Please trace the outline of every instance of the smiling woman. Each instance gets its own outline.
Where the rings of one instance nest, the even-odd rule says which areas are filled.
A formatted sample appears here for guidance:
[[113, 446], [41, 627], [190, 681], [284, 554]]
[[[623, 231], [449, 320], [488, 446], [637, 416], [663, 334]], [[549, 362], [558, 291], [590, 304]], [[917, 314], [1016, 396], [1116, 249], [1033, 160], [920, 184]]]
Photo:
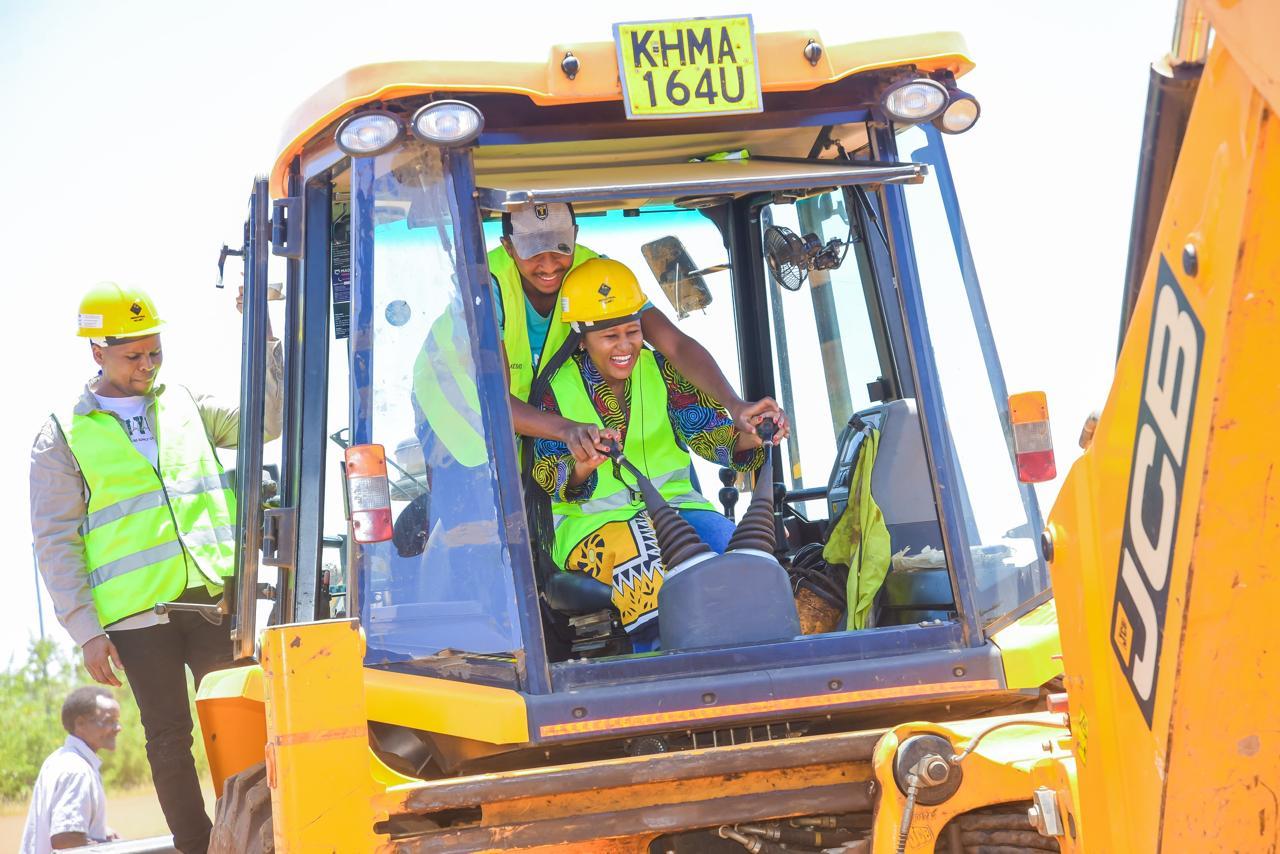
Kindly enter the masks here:
[[644, 504], [616, 463], [608, 464], [607, 454], [619, 447], [714, 551], [724, 552], [734, 524], [716, 511], [693, 484], [690, 449], [715, 464], [739, 471], [755, 470], [763, 459], [757, 435], [739, 432], [721, 406], [692, 385], [662, 354], [646, 348], [638, 313], [648, 304], [634, 274], [623, 263], [595, 258], [570, 272], [563, 287], [563, 316], [580, 339], [580, 351], [557, 369], [539, 406], [597, 428], [596, 454], [585, 460], [575, 459], [563, 442], [543, 439], [535, 444], [534, 478], [550, 497], [555, 530], [551, 554], [557, 571], [586, 574], [608, 588], [634, 651], [651, 651], [657, 645], [658, 594], [671, 569], [664, 560]]

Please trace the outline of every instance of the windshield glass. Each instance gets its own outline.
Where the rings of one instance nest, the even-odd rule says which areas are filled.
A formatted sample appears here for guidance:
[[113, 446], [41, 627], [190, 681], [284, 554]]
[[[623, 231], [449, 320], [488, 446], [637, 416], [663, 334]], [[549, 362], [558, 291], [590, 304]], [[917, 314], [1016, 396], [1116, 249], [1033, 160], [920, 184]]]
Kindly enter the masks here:
[[[594, 213], [589, 210], [576, 212], [579, 245], [627, 265], [637, 275], [641, 287], [653, 307], [669, 316], [678, 328], [712, 352], [721, 370], [735, 387], [740, 387], [740, 372], [732, 295], [732, 281], [723, 240], [716, 226], [698, 211], [671, 207], [649, 207]], [[703, 493], [713, 499], [721, 485], [718, 479], [719, 467], [696, 454], [692, 454], [695, 478]], [[485, 223], [486, 249], [500, 247], [501, 223], [495, 219]], [[677, 243], [683, 246], [684, 256], [680, 257]]]
[[1002, 375], [973, 269], [938, 131], [916, 127], [902, 133], [897, 144], [909, 160], [930, 164], [931, 180], [905, 188], [921, 289], [942, 392], [944, 416], [952, 438], [976, 591], [975, 595], [979, 621], [986, 624], [1005, 616], [1049, 586], [1048, 574], [1037, 547], [1040, 519], [1033, 494], [1019, 485], [1005, 429], [1007, 409]]
[[369, 662], [431, 656], [445, 650], [461, 653], [513, 653], [522, 647], [510, 561], [498, 519], [496, 477], [482, 427], [481, 407], [495, 404], [478, 398], [475, 313], [492, 324], [483, 301], [473, 301], [468, 313], [455, 273], [458, 241], [439, 152], [416, 141], [385, 155], [355, 163], [351, 222], [352, 300], [350, 324], [351, 430], [334, 441], [381, 444], [386, 448], [394, 521], [393, 541], [353, 547], [358, 572], [360, 613], [368, 641]]

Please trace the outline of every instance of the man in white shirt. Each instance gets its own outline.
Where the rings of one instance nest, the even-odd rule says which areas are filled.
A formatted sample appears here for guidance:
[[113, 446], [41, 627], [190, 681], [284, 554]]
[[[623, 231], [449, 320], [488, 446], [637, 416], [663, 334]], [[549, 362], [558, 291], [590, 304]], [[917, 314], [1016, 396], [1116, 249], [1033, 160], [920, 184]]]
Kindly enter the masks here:
[[38, 775], [20, 849], [21, 854], [47, 854], [53, 850], [73, 848], [115, 838], [106, 825], [106, 802], [100, 771], [102, 761], [96, 753], [101, 750], [114, 750], [121, 727], [119, 722], [120, 708], [107, 689], [97, 686], [85, 686], [70, 692], [61, 709], [62, 724], [68, 733], [65, 743], [45, 760]]

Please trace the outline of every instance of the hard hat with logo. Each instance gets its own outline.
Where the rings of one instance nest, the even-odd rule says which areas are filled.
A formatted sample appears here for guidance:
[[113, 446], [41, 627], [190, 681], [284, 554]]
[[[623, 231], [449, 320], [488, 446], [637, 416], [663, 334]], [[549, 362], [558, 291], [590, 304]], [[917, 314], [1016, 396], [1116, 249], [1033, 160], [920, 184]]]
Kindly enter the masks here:
[[93, 339], [95, 343], [108, 345], [124, 340], [141, 337], [158, 333], [164, 322], [157, 316], [153, 301], [143, 290], [133, 287], [123, 286], [113, 282], [102, 282], [93, 286], [81, 300], [78, 321], [78, 336]]
[[635, 275], [624, 263], [601, 257], [587, 260], [569, 272], [561, 288], [561, 316], [577, 332], [594, 331], [639, 319], [637, 314], [647, 301]]

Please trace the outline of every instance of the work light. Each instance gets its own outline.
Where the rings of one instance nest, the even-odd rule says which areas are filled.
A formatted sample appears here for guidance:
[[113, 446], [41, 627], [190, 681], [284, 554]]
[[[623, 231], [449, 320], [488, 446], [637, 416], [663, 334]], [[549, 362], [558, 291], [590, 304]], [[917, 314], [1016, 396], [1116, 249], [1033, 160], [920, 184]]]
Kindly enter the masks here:
[[391, 148], [402, 136], [403, 128], [395, 114], [379, 110], [365, 112], [349, 117], [339, 125], [336, 135], [336, 141], [339, 148], [347, 154], [357, 157], [377, 155]]
[[882, 109], [895, 122], [913, 124], [929, 121], [942, 113], [947, 104], [947, 89], [941, 84], [929, 78], [915, 78], [896, 85], [883, 93], [881, 100]]
[[413, 132], [421, 139], [440, 146], [459, 146], [471, 143], [480, 135], [484, 126], [484, 117], [476, 107], [466, 102], [454, 100], [445, 100], [428, 104], [419, 109], [412, 119]]
[[967, 131], [975, 124], [980, 115], [980, 105], [973, 96], [968, 93], [953, 87], [948, 87], [948, 104], [942, 114], [933, 119], [934, 126], [944, 133], [957, 134]]

